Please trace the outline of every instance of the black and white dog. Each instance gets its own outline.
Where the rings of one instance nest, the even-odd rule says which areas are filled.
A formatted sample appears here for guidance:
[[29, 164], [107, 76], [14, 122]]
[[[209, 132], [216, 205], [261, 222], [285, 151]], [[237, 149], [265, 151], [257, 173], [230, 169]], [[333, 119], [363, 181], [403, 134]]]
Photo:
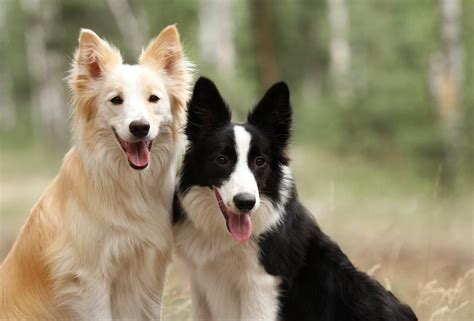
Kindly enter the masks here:
[[193, 312], [195, 320], [243, 320], [247, 321], [268, 320], [368, 321], [377, 320], [417, 320], [412, 310], [365, 273], [357, 271], [335, 242], [321, 231], [311, 215], [299, 202], [290, 169], [287, 152], [290, 136], [292, 112], [289, 100], [289, 89], [285, 83], [278, 83], [271, 87], [243, 124], [232, 123], [230, 110], [212, 81], [200, 77], [195, 86], [193, 96], [188, 106], [188, 120], [186, 132], [189, 142], [184, 158], [174, 204], [174, 229], [177, 252], [187, 265], [191, 280]]

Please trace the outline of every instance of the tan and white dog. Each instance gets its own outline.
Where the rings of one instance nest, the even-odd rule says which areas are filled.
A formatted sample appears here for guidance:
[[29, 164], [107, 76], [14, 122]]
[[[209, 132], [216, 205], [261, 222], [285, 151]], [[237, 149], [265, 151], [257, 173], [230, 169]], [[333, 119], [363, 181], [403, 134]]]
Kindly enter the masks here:
[[123, 65], [120, 53], [90, 30], [82, 30], [69, 79], [74, 107], [72, 131], [74, 146], [66, 155], [60, 172], [33, 209], [11, 251], [0, 268], [0, 320], [107, 320], [114, 319], [143, 320], [160, 319], [162, 294], [167, 266], [170, 260], [172, 244], [171, 216], [176, 160], [183, 144], [180, 130], [183, 125], [192, 72], [191, 64], [185, 58], [177, 30], [174, 26], [168, 26], [142, 52], [137, 65]]

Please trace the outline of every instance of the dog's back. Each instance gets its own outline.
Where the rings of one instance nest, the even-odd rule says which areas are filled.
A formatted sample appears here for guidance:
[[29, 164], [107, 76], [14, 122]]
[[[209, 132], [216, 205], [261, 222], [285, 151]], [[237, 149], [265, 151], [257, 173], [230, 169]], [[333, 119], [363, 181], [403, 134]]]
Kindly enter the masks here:
[[[26, 320], [41, 319], [45, 320], [58, 319], [57, 309], [53, 305], [51, 274], [45, 261], [44, 250], [48, 245], [49, 241], [51, 228], [48, 227], [41, 216], [41, 204], [38, 204], [32, 212], [27, 222], [24, 226], [10, 253], [3, 263], [0, 267], [0, 308], [0, 320]], [[25, 302], [28, 303], [26, 308]]]
[[335, 242], [322, 232], [311, 216], [296, 198], [292, 198], [287, 204], [282, 224], [261, 236], [260, 240], [261, 252], [261, 261], [269, 274], [282, 276], [284, 281], [281, 285], [281, 315], [283, 320], [313, 320], [330, 321], [334, 320], [357, 321], [412, 321], [417, 320], [415, 315], [409, 307], [403, 304], [390, 292], [385, 290], [377, 281], [366, 274], [357, 270]]

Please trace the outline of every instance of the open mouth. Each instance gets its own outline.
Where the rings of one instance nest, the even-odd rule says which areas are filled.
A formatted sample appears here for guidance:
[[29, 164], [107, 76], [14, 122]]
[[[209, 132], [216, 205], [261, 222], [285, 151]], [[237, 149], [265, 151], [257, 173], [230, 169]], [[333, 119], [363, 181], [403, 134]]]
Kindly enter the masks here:
[[133, 169], [140, 170], [145, 169], [148, 165], [150, 158], [151, 149], [153, 141], [151, 140], [140, 140], [132, 142], [124, 141], [126, 140], [121, 139], [113, 128], [113, 131], [117, 140], [127, 156], [129, 164]]
[[223, 215], [226, 220], [226, 224], [227, 228], [231, 235], [233, 239], [239, 242], [244, 242], [249, 240], [251, 236], [252, 228], [252, 224], [250, 216], [250, 212], [244, 212], [236, 213], [231, 211], [226, 207], [218, 190], [215, 186], [214, 188], [214, 192], [220, 209]]

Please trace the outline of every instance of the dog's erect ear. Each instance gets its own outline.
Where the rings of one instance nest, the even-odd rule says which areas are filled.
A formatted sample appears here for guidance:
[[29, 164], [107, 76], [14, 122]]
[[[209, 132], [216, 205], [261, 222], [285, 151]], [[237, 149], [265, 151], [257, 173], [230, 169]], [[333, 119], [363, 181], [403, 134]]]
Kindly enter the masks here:
[[229, 123], [231, 119], [231, 113], [225, 102], [221, 96], [215, 84], [210, 80], [204, 77], [200, 77], [194, 87], [192, 97], [188, 105], [188, 118], [186, 128], [186, 136], [191, 140], [198, 137], [207, 132], [219, 129]]
[[173, 77], [178, 76], [186, 72], [185, 59], [184, 52], [180, 42], [180, 37], [177, 29], [174, 24], [163, 29], [158, 36], [149, 43], [146, 49], [142, 51], [139, 60], [139, 64], [148, 65], [156, 69], [164, 70], [169, 75]]
[[288, 86], [283, 81], [275, 84], [266, 92], [264, 96], [254, 109], [248, 116], [248, 122], [264, 132], [271, 140], [276, 142], [275, 147], [280, 147], [284, 150], [288, 145], [291, 133], [292, 117], [292, 111], [290, 103], [290, 95]]
[[87, 29], [81, 29], [79, 40], [79, 47], [76, 52], [75, 61], [76, 72], [83, 75], [87, 76], [87, 75], [94, 79], [100, 77], [108, 68], [122, 63], [122, 58], [117, 49], [111, 47], [107, 42], [103, 40], [95, 33], [91, 30]]
[[189, 90], [193, 75], [194, 67], [186, 58], [180, 41], [180, 37], [177, 29], [175, 25], [170, 25], [163, 29], [158, 36], [149, 43], [146, 49], [142, 51], [139, 60], [139, 64], [147, 66], [158, 72], [161, 76], [165, 77], [165, 84], [172, 103], [172, 111], [176, 119], [180, 119], [175, 122], [176, 132], [181, 128], [184, 122], [184, 111], [190, 94]]

